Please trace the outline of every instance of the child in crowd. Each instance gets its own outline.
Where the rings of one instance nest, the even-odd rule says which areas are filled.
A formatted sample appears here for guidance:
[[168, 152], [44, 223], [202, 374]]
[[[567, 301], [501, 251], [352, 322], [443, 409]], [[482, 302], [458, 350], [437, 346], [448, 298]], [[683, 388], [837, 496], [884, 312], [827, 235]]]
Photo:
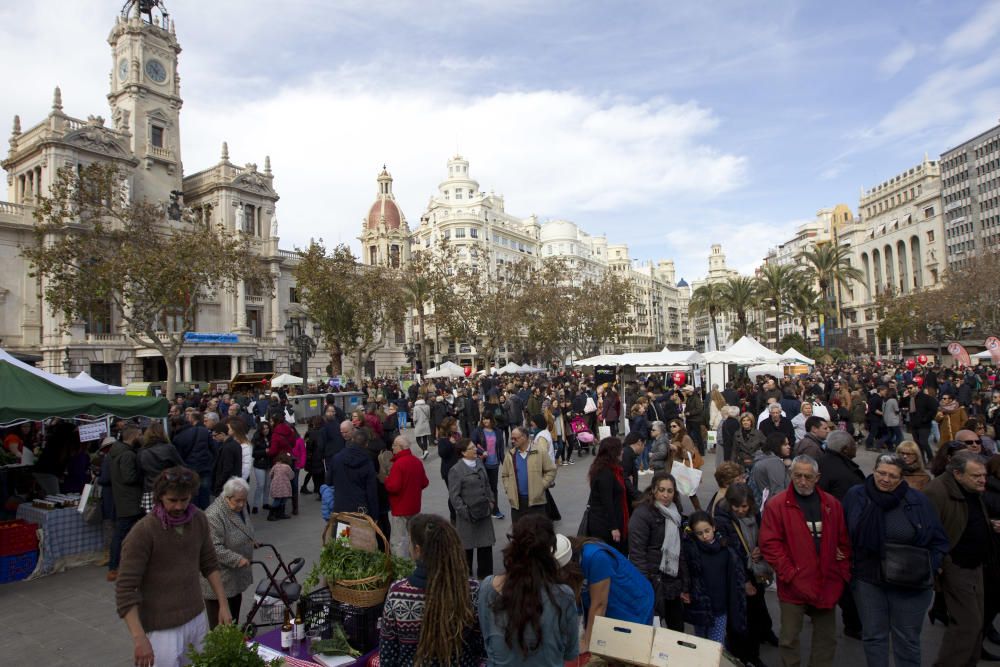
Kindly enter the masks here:
[[275, 462], [270, 471], [270, 487], [272, 498], [271, 506], [267, 520], [272, 521], [291, 518], [285, 511], [285, 502], [292, 497], [295, 475], [291, 466], [291, 458], [286, 451], [276, 457]]
[[330, 517], [333, 512], [334, 504], [334, 490], [332, 486], [323, 483], [320, 488], [320, 494], [322, 503], [321, 508], [322, 517], [324, 522], [328, 522]]
[[685, 620], [693, 625], [697, 636], [721, 643], [726, 639], [727, 622], [737, 632], [745, 632], [746, 622], [745, 572], [742, 559], [716, 532], [715, 521], [707, 512], [697, 511], [690, 516], [687, 536], [682, 548], [689, 576], [689, 592], [685, 601]]

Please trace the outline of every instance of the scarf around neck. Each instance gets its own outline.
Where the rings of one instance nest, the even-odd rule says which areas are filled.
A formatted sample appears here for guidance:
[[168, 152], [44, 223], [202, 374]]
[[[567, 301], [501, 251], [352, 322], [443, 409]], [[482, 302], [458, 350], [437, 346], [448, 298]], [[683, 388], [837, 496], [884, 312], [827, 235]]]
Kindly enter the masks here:
[[873, 475], [869, 475], [864, 482], [866, 496], [869, 501], [858, 520], [857, 526], [852, 536], [853, 544], [869, 553], [878, 554], [882, 552], [885, 541], [885, 514], [899, 506], [904, 499], [909, 486], [903, 480], [893, 492], [887, 493], [879, 490], [875, 484]]
[[671, 576], [677, 576], [679, 569], [679, 560], [681, 548], [681, 537], [680, 533], [681, 517], [676, 505], [672, 502], [668, 507], [656, 501], [654, 506], [665, 520], [665, 531], [664, 538], [661, 548], [661, 560], [659, 566], [659, 571]]
[[196, 511], [195, 505], [191, 502], [187, 507], [184, 514], [179, 517], [171, 516], [165, 509], [162, 504], [157, 503], [153, 509], [153, 513], [160, 521], [163, 528], [167, 529], [172, 527], [176, 527], [190, 523]]

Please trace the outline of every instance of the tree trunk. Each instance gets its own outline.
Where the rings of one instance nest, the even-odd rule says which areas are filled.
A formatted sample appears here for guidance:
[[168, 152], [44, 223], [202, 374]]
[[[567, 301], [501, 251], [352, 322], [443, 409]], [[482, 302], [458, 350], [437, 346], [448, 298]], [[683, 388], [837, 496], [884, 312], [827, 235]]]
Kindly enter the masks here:
[[342, 348], [339, 341], [333, 341], [329, 350], [331, 362], [331, 375], [336, 376], [341, 376], [343, 373]]
[[174, 402], [175, 390], [177, 379], [176, 363], [179, 356], [179, 351], [162, 350], [161, 353], [165, 361], [167, 373], [166, 388], [164, 394], [168, 401]]
[[776, 303], [775, 314], [775, 335], [774, 344], [777, 348], [778, 341], [780, 340], [780, 309]]
[[419, 355], [419, 359], [421, 363], [421, 373], [425, 373], [427, 370], [427, 361], [426, 356], [427, 350], [425, 330], [425, 315], [423, 311], [423, 304], [420, 304], [417, 309], [418, 317], [418, 331], [420, 351]]
[[718, 349], [719, 343], [717, 328], [716, 319], [715, 315], [711, 315], [711, 321], [713, 333], [716, 349]]

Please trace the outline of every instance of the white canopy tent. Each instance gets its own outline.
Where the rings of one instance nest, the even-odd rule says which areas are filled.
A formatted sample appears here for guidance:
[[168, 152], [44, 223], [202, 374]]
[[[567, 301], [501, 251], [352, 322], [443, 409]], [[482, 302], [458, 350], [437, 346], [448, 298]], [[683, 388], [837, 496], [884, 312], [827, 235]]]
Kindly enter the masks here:
[[776, 364], [761, 364], [757, 365], [751, 366], [747, 369], [747, 375], [755, 382], [759, 376], [770, 375], [777, 378], [781, 378], [783, 375], [783, 367]]
[[744, 336], [726, 350], [720, 351], [708, 352], [703, 355], [704, 359], [707, 363], [732, 363], [744, 365], [767, 363], [774, 364], [780, 363], [784, 356], [770, 350], [751, 337]]
[[525, 364], [520, 367], [520, 373], [532, 373], [543, 372], [545, 369], [534, 367], [528, 364]]
[[437, 378], [441, 377], [456, 378], [465, 377], [465, 369], [462, 367], [450, 361], [445, 361], [437, 367], [430, 370], [425, 376], [429, 378]]
[[89, 393], [115, 395], [125, 395], [126, 391], [124, 387], [106, 384], [95, 379], [85, 372], [81, 372], [80, 374], [73, 378], [68, 379], [71, 384], [68, 388], [84, 393]]
[[509, 362], [497, 370], [497, 373], [502, 374], [515, 374], [520, 373], [520, 366], [513, 362]]
[[25, 363], [12, 356], [4, 350], [0, 348], [0, 359], [9, 363], [14, 366], [31, 373], [49, 382], [68, 390], [88, 394], [125, 394], [125, 388], [106, 385], [95, 380], [85, 373], [82, 373], [76, 377], [69, 377], [50, 373]]
[[803, 354], [798, 352], [794, 347], [790, 347], [782, 356], [785, 362], [800, 362], [810, 366], [815, 365], [815, 360], [810, 358]]
[[573, 366], [633, 366], [639, 369], [655, 372], [662, 370], [672, 370], [678, 367], [684, 367], [702, 363], [704, 359], [702, 354], [692, 350], [682, 351], [670, 351], [667, 347], [658, 352], [629, 353], [616, 355], [600, 355], [573, 362]]
[[297, 377], [286, 373], [276, 377], [271, 380], [271, 386], [275, 388], [294, 385], [301, 385], [303, 381], [302, 377]]

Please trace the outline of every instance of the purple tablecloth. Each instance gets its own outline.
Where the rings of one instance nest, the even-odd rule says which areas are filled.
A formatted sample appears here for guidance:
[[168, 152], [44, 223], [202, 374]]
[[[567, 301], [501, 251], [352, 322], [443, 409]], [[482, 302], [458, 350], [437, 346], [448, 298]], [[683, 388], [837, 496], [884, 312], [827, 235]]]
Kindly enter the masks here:
[[[319, 663], [315, 662], [312, 655], [305, 648], [305, 642], [301, 642], [294, 644], [291, 652], [286, 654], [282, 650], [281, 645], [280, 628], [259, 635], [252, 640], [271, 649], [302, 661], [307, 665], [314, 665], [317, 667], [324, 667]], [[362, 656], [344, 667], [364, 667], [368, 664], [368, 660], [378, 652], [376, 650]]]

